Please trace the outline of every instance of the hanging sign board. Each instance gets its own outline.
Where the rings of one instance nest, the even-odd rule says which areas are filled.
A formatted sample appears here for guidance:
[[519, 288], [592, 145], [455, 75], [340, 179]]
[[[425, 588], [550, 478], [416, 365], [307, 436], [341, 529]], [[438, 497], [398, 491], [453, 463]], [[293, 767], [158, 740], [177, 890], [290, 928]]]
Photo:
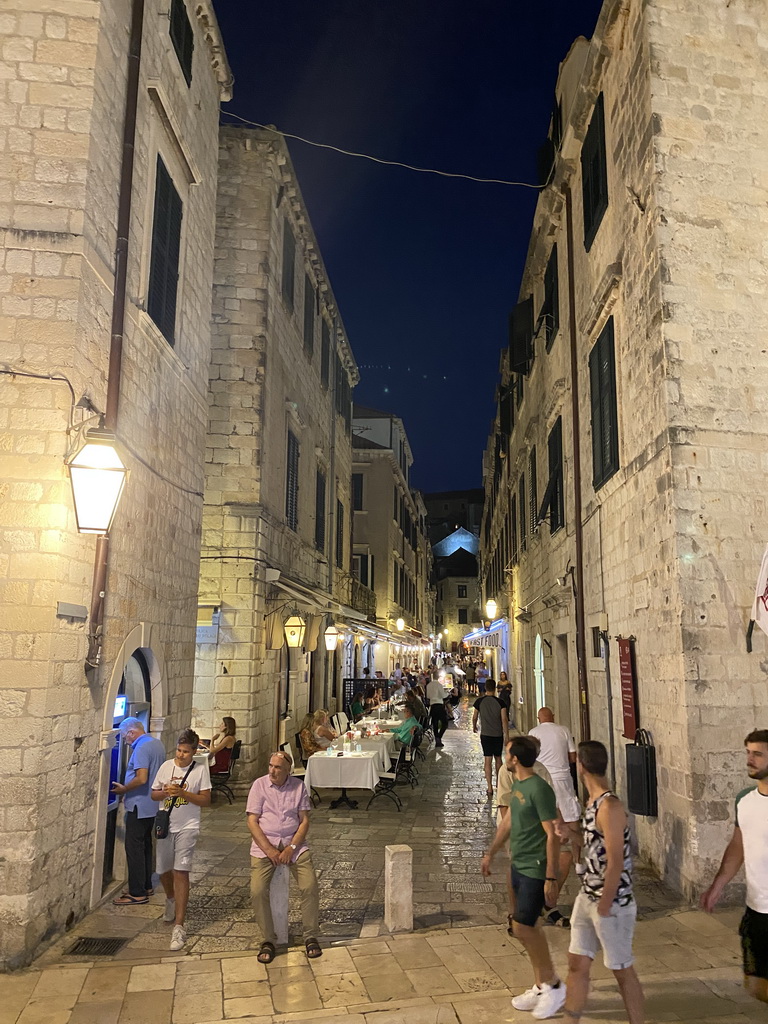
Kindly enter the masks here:
[[637, 691], [634, 646], [634, 640], [627, 638], [618, 638], [621, 693], [623, 720], [623, 736], [634, 741], [635, 734], [639, 726], [637, 706]]

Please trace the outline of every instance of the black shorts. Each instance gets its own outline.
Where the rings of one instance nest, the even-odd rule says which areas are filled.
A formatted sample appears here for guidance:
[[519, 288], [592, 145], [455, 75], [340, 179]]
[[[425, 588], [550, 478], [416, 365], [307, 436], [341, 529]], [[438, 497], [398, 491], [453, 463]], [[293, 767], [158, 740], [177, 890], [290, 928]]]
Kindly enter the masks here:
[[750, 907], [746, 907], [739, 929], [741, 940], [743, 959], [743, 971], [745, 976], [752, 976], [768, 980], [768, 914], [754, 911]]
[[519, 873], [512, 865], [511, 872], [511, 883], [515, 898], [515, 910], [513, 916], [513, 920], [525, 926], [535, 927], [545, 904], [544, 889], [546, 881]]
[[484, 757], [501, 757], [503, 748], [503, 737], [485, 736], [481, 734], [480, 739]]

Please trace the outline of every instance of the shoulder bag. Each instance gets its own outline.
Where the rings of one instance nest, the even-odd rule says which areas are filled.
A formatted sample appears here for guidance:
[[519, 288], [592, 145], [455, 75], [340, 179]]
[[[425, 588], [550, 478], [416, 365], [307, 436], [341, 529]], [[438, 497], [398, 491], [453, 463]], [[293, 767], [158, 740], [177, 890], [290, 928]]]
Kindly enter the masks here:
[[[154, 834], [156, 839], [166, 839], [169, 833], [170, 817], [171, 812], [176, 804], [178, 797], [174, 797], [168, 809], [161, 809], [157, 811], [154, 824]], [[193, 760], [182, 779], [181, 784], [183, 786], [196, 763]]]

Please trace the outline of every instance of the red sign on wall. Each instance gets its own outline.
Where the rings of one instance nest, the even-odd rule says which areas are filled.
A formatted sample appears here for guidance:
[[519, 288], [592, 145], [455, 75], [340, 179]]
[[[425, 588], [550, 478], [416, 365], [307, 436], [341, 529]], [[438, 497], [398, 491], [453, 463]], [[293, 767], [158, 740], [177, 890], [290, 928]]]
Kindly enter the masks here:
[[623, 723], [623, 736], [633, 741], [639, 725], [637, 705], [637, 690], [634, 645], [634, 640], [627, 638], [619, 638], [619, 659]]

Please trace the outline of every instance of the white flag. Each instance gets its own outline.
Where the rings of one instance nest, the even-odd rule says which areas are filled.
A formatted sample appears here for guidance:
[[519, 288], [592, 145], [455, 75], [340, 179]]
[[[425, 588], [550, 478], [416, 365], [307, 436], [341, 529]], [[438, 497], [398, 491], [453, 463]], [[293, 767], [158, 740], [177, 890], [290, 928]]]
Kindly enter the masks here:
[[755, 623], [768, 635], [768, 547], [766, 547], [763, 557], [756, 587], [755, 596], [752, 608], [751, 617], [751, 621]]

